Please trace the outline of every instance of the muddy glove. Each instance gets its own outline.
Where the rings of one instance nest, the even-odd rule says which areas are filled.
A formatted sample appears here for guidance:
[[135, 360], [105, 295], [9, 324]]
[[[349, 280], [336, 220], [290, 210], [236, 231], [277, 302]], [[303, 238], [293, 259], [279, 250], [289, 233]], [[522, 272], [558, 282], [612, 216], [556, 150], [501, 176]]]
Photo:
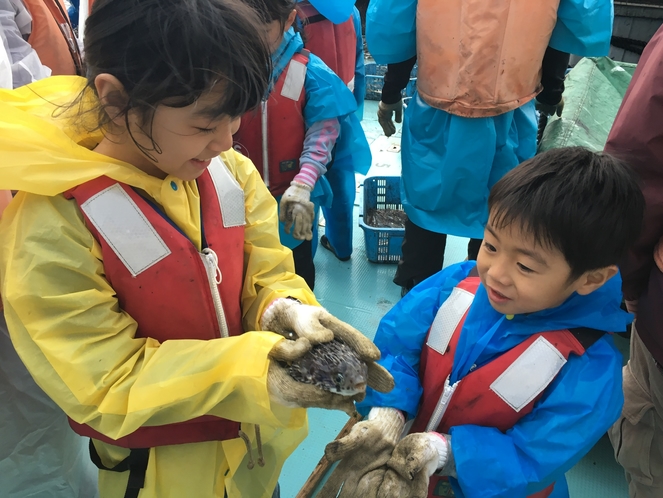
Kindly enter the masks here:
[[295, 381], [288, 373], [286, 369], [280, 362], [291, 362], [306, 354], [311, 348], [311, 342], [304, 337], [294, 341], [285, 339], [276, 343], [269, 354], [271, 360], [267, 378], [267, 387], [271, 401], [285, 406], [307, 408], [313, 407], [336, 410], [341, 410], [352, 416], [355, 412], [354, 402], [363, 400], [365, 396], [364, 391], [354, 396], [344, 396], [326, 391], [316, 386]]
[[561, 117], [563, 111], [564, 105], [564, 101], [563, 96], [558, 103], [554, 105], [541, 102], [539, 100], [535, 100], [535, 106], [536, 110], [540, 113], [550, 117], [556, 114], [559, 117]]
[[388, 138], [396, 132], [395, 125], [391, 118], [395, 112], [395, 119], [396, 123], [402, 123], [403, 107], [403, 103], [402, 99], [393, 104], [386, 104], [381, 101], [379, 102], [377, 115], [378, 117], [378, 121], [383, 130], [384, 133]]
[[383, 478], [387, 469], [386, 465], [401, 434], [405, 420], [401, 412], [393, 408], [373, 408], [369, 414], [367, 420], [358, 423], [353, 427], [348, 435], [341, 439], [333, 441], [326, 446], [325, 453], [326, 457], [333, 462], [341, 460], [317, 496], [317, 498], [336, 498], [340, 488], [342, 488], [339, 498], [375, 498]]
[[376, 498], [400, 497], [405, 498], [428, 498], [429, 478], [436, 472], [441, 475], [451, 475], [456, 477], [452, 451], [450, 441], [450, 436], [431, 432], [409, 434], [397, 444], [387, 465], [389, 469], [385, 474], [383, 481]]
[[310, 200], [311, 187], [305, 184], [292, 181], [290, 185], [281, 198], [279, 211], [279, 220], [285, 224], [285, 229], [286, 233], [292, 232], [292, 236], [299, 240], [311, 240], [314, 215], [314, 205]]
[[265, 310], [261, 319], [261, 329], [277, 333], [296, 342], [306, 339], [310, 344], [316, 344], [328, 342], [336, 338], [354, 350], [362, 361], [368, 365], [368, 386], [380, 392], [389, 392], [394, 386], [394, 380], [387, 370], [375, 362], [380, 358], [380, 352], [373, 342], [357, 330], [348, 324], [336, 318], [325, 309], [319, 306], [305, 305], [294, 299], [280, 298], [271, 303], [269, 307]]

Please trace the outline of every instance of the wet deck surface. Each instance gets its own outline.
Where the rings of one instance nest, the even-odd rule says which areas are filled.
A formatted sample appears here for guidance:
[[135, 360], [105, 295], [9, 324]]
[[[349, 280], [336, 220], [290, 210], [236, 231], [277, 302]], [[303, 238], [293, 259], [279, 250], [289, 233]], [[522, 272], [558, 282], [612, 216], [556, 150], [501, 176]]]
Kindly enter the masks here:
[[[323, 306], [340, 319], [349, 322], [371, 339], [374, 335], [380, 319], [400, 298], [400, 288], [391, 282], [396, 266], [392, 264], [375, 264], [367, 261], [362, 230], [355, 223], [352, 258], [347, 262], [341, 262], [325, 249], [320, 247], [315, 257], [316, 273], [316, 295]], [[282, 498], [294, 498], [323, 455], [325, 445], [334, 438], [348, 420], [348, 416], [342, 413], [323, 410], [311, 409], [309, 413], [309, 435], [286, 463], [280, 478]], [[571, 498], [628, 498], [627, 486], [621, 469], [614, 460], [609, 440], [605, 436], [585, 458], [567, 473]], [[363, 125], [373, 153], [373, 164], [368, 176], [400, 176], [400, 132], [389, 138], [384, 136], [376, 118], [377, 102], [366, 100]], [[445, 266], [463, 260], [466, 256], [467, 239], [449, 236], [445, 256]], [[362, 198], [360, 186], [355, 207], [355, 219], [357, 221]], [[628, 346], [626, 339], [618, 338], [616, 342], [624, 352]], [[364, 178], [358, 177], [358, 185]]]

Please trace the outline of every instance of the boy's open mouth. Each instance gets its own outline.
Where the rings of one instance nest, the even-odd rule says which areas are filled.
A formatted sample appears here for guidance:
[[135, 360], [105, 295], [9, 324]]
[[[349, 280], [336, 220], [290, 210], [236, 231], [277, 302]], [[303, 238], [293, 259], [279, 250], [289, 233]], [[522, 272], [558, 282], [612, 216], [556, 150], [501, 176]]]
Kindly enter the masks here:
[[491, 300], [498, 303], [503, 303], [508, 301], [511, 299], [506, 296], [495, 290], [490, 287], [486, 286], [490, 300]]

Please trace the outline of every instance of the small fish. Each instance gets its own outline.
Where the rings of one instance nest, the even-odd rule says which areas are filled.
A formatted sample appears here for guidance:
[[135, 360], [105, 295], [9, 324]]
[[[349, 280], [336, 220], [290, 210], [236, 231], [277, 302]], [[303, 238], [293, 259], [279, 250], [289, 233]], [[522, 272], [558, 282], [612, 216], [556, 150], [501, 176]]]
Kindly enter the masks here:
[[300, 382], [315, 385], [325, 390], [345, 396], [351, 396], [365, 391], [368, 374], [368, 367], [349, 346], [337, 340], [316, 345], [304, 356], [290, 364], [288, 370], [291, 377]]

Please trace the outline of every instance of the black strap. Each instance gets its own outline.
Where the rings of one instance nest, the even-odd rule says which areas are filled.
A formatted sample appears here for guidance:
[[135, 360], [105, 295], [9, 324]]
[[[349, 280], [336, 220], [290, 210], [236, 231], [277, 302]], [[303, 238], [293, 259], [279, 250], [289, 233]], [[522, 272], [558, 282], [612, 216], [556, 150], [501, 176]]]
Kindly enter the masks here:
[[610, 44], [617, 48], [623, 49], [641, 55], [643, 52], [647, 42], [639, 40], [626, 38], [624, 37], [612, 36]]
[[594, 344], [606, 334], [606, 332], [590, 328], [584, 327], [580, 327], [576, 328], [572, 328], [568, 329], [571, 334], [577, 339], [584, 348], [586, 350]]
[[124, 498], [137, 498], [145, 482], [145, 476], [149, 458], [149, 448], [135, 448], [130, 450], [130, 455], [115, 466], [111, 468], [106, 467], [101, 461], [100, 457], [93, 443], [92, 439], [90, 439], [89, 448], [90, 457], [92, 461], [99, 469], [114, 472], [124, 472], [129, 471], [129, 475], [127, 487]]
[[303, 18], [302, 21], [305, 24], [313, 24], [327, 20], [328, 19], [321, 14], [317, 14], [307, 18]]

